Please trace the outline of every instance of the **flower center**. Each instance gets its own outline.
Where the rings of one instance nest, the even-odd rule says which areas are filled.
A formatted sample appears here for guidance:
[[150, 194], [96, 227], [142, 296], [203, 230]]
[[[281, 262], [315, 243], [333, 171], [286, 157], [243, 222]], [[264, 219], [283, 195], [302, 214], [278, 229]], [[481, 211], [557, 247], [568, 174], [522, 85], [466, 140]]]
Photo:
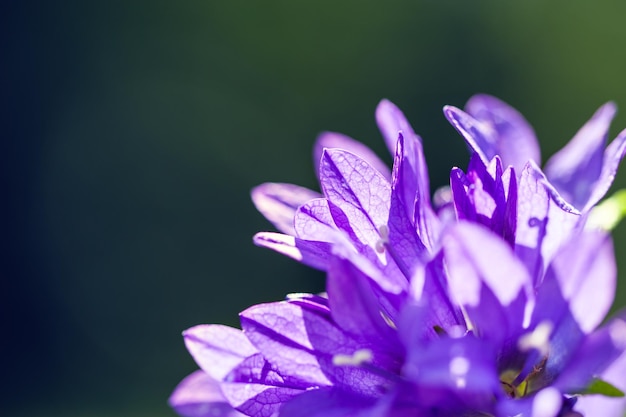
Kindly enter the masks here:
[[541, 381], [545, 366], [548, 357], [546, 355], [538, 364], [534, 365], [531, 372], [527, 374], [527, 376], [520, 381], [521, 372], [513, 370], [507, 370], [500, 375], [500, 381], [505, 392], [510, 398], [518, 398], [523, 397], [541, 388]]

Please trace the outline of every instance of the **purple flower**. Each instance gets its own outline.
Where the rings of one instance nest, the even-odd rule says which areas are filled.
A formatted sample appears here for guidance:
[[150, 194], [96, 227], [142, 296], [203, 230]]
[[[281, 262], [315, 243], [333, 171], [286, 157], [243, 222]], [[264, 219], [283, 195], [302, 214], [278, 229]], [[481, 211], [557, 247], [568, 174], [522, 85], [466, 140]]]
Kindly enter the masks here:
[[[605, 372], [626, 349], [626, 322], [619, 318], [596, 330], [614, 295], [615, 271], [610, 238], [598, 232], [585, 232], [559, 249], [538, 283], [507, 243], [480, 226], [461, 222], [444, 233], [442, 255], [425, 264], [405, 292], [379, 286], [383, 273], [374, 267], [368, 273], [340, 255], [332, 256], [328, 270], [327, 297], [300, 294], [289, 297], [286, 301], [253, 306], [241, 314], [242, 331], [222, 326], [198, 326], [185, 332], [186, 346], [211, 380], [219, 381], [219, 387], [207, 387], [205, 409], [222, 408], [225, 400], [243, 414], [254, 416], [312, 416], [369, 414], [373, 416], [432, 415], [556, 416], [576, 408], [576, 395], [593, 387], [594, 377]], [[174, 396], [188, 390], [183, 384]], [[369, 261], [360, 257], [363, 266]]]
[[[580, 415], [619, 416], [626, 404], [619, 397], [626, 383], [623, 373], [626, 354], [626, 322], [620, 315], [599, 328], [614, 299], [616, 275], [612, 244], [606, 233], [585, 229], [586, 212], [605, 194], [623, 153], [624, 133], [608, 148], [599, 173], [581, 158], [563, 157], [547, 178], [537, 166], [538, 148], [531, 130], [518, 113], [489, 96], [472, 98], [469, 114], [447, 107], [446, 112], [474, 150], [467, 173], [455, 167], [451, 174], [452, 203], [437, 213], [431, 206], [428, 179], [421, 142], [397, 107], [384, 100], [377, 109], [377, 121], [395, 161], [392, 172], [367, 148], [346, 136], [330, 133], [319, 136], [315, 151], [322, 194], [289, 184], [265, 184], [252, 191], [255, 204], [282, 233], [257, 234], [255, 241], [327, 272], [325, 295], [295, 294], [280, 302], [256, 305], [240, 314], [242, 330], [216, 325], [195, 326], [184, 333], [186, 346], [202, 370], [182, 381], [169, 402], [183, 416], [229, 415], [270, 416], [511, 416], [556, 417]], [[602, 114], [575, 142], [603, 128], [613, 115]], [[563, 182], [568, 163], [590, 171]], [[456, 221], [448, 221], [452, 207]], [[525, 150], [516, 155], [512, 146]]]
[[[391, 275], [410, 274], [411, 268], [435, 246], [439, 235], [440, 221], [431, 206], [428, 175], [420, 137], [416, 135], [400, 110], [389, 101], [383, 100], [376, 110], [377, 122], [394, 160], [393, 172], [369, 149], [349, 137], [335, 133], [324, 133], [319, 136], [314, 149], [318, 177], [323, 195], [294, 185], [271, 183], [262, 185], [252, 190], [252, 198], [258, 209], [284, 234], [267, 232], [257, 234], [254, 240], [258, 245], [268, 247], [318, 269], [327, 270], [334, 240], [348, 237], [355, 249], [374, 263], [387, 265]], [[398, 252], [392, 252], [395, 259], [389, 260], [389, 254], [381, 252], [381, 245], [388, 243]]]
[[[545, 167], [545, 174], [548, 180], [562, 198], [581, 212], [586, 213], [605, 195], [613, 181], [619, 164], [626, 150], [626, 130], [622, 131], [610, 145], [606, 147], [609, 126], [616, 112], [616, 106], [610, 102], [601, 107], [577, 133], [566, 146], [549, 159]], [[505, 167], [511, 165], [519, 174], [530, 160], [539, 165], [541, 161], [538, 143], [533, 130], [524, 118], [514, 109], [502, 101], [487, 95], [476, 95], [469, 100], [464, 111], [452, 106], [446, 106], [443, 113], [465, 139], [470, 148], [475, 152], [486, 166], [497, 155], [501, 158]]]

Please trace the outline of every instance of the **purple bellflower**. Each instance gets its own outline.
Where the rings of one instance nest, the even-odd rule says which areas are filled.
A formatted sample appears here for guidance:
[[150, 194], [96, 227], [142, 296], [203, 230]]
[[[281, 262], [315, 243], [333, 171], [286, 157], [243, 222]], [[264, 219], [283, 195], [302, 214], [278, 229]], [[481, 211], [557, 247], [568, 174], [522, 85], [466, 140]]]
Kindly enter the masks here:
[[[293, 294], [284, 301], [253, 306], [240, 314], [242, 330], [218, 325], [199, 325], [184, 332], [185, 344], [201, 369], [181, 382], [169, 402], [183, 417], [219, 416], [530, 416], [535, 417], [622, 416], [626, 407], [621, 390], [626, 389], [626, 324], [623, 313], [601, 326], [614, 298], [616, 274], [611, 238], [603, 232], [585, 227], [587, 214], [608, 189], [624, 151], [625, 131], [604, 151], [607, 124], [615, 111], [607, 104], [546, 167], [547, 175], [538, 168], [538, 147], [531, 128], [517, 112], [494, 98], [476, 95], [468, 105], [468, 113], [449, 107], [444, 111], [474, 151], [466, 174], [456, 167], [451, 174], [451, 203], [437, 212], [431, 204], [427, 171], [420, 140], [399, 110], [387, 100], [380, 103], [375, 116], [395, 162], [391, 172], [367, 147], [343, 135], [327, 133], [318, 138], [314, 154], [319, 161], [318, 173], [322, 194], [289, 184], [266, 184], [253, 189], [253, 200], [261, 212], [283, 233], [258, 233], [255, 242], [327, 272], [326, 294]], [[591, 163], [584, 142], [597, 154], [600, 141], [603, 153]], [[445, 213], [453, 209], [455, 221]]]
[[[613, 181], [620, 161], [626, 149], [626, 131], [622, 131], [610, 145], [606, 146], [610, 124], [616, 113], [615, 103], [609, 102], [602, 106], [577, 133], [566, 146], [550, 158], [545, 167], [545, 177], [563, 199], [582, 213], [586, 213], [605, 195]], [[533, 130], [521, 114], [507, 104], [494, 97], [486, 95], [476, 95], [469, 100], [464, 111], [452, 106], [445, 106], [444, 111], [445, 116], [464, 138], [472, 151], [487, 165], [496, 155], [500, 157], [505, 167], [512, 166], [519, 175], [529, 160], [537, 165], [541, 163], [539, 146]]]

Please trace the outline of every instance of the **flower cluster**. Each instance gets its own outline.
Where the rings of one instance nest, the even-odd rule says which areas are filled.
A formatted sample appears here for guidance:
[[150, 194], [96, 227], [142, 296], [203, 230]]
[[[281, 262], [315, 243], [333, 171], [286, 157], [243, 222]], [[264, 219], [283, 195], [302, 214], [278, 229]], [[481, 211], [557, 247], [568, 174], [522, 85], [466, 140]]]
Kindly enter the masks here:
[[376, 120], [394, 160], [392, 171], [365, 145], [338, 133], [322, 133], [315, 144], [314, 156], [322, 194], [291, 184], [263, 184], [251, 192], [254, 203], [281, 233], [259, 232], [253, 241], [328, 273], [325, 294], [291, 294], [283, 301], [252, 306], [240, 314], [241, 330], [219, 325], [199, 325], [184, 332], [185, 344], [201, 369], [180, 382], [169, 403], [184, 417], [217, 416], [304, 417], [341, 416], [524, 416], [541, 417], [574, 416], [622, 416], [626, 407], [621, 390], [626, 388], [626, 314], [620, 314], [603, 324], [615, 295], [616, 267], [610, 235], [586, 222], [593, 209], [608, 191], [626, 149], [626, 129], [606, 147], [609, 126], [616, 110], [612, 102], [601, 107], [568, 144], [541, 168], [539, 147], [532, 128], [518, 112], [493, 96], [472, 96], [464, 111], [448, 105], [443, 113], [468, 144], [472, 154], [466, 171], [454, 167], [449, 184], [431, 199], [429, 179], [421, 142], [399, 109], [384, 99], [377, 108]]

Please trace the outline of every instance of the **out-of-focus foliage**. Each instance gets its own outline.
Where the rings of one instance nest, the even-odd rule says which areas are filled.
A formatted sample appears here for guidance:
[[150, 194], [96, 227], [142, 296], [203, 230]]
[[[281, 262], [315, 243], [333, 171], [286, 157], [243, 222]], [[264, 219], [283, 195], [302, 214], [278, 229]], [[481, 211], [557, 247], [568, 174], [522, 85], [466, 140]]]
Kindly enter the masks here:
[[[473, 93], [486, 92], [501, 97], [522, 111], [536, 129], [546, 157], [562, 146], [604, 101], [613, 100], [626, 110], [626, 32], [623, 27], [626, 3], [461, 1], [375, 2], [361, 1], [171, 2], [141, 0], [101, 2], [3, 2], [0, 8], [2, 126], [5, 241], [1, 299], [3, 380], [8, 382], [0, 406], [2, 416], [172, 416], [165, 399], [178, 381], [196, 367], [183, 347], [180, 331], [199, 322], [236, 323], [237, 313], [251, 304], [278, 299], [288, 292], [322, 290], [322, 275], [251, 244], [252, 233], [271, 228], [254, 209], [247, 194], [252, 186], [264, 181], [285, 181], [316, 187], [309, 149], [320, 130], [336, 130], [356, 137], [384, 154], [384, 148], [371, 115], [383, 96], [397, 103], [423, 137], [433, 186], [445, 185], [451, 165], [466, 166], [467, 156], [462, 141], [441, 115], [443, 104], [462, 105]], [[626, 227], [620, 224], [615, 231], [621, 280], [617, 304], [626, 305], [626, 264], [619, 254], [626, 246]], [[613, 122], [613, 137], [626, 123], [623, 112]], [[615, 186], [624, 187], [625, 172], [620, 173]]]

